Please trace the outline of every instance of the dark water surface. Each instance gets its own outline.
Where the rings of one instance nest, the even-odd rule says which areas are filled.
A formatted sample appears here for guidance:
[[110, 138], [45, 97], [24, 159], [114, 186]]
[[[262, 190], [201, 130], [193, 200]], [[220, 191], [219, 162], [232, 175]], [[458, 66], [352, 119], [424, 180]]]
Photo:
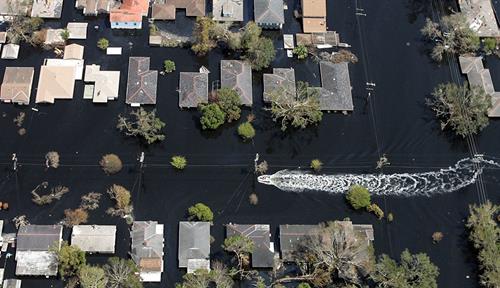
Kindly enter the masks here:
[[[48, 21], [49, 26], [62, 27], [69, 21], [89, 21], [88, 40], [73, 42], [86, 45], [85, 64], [99, 64], [103, 70], [121, 70], [120, 99], [99, 106], [83, 98], [83, 82], [77, 82], [73, 101], [58, 100], [54, 105], [34, 105], [34, 90], [31, 105], [23, 108], [0, 104], [0, 128], [2, 132], [0, 138], [0, 201], [9, 201], [11, 210], [0, 212], [4, 220], [25, 213], [33, 224], [57, 223], [63, 216], [63, 209], [77, 207], [83, 194], [93, 191], [104, 193], [113, 182], [133, 190], [134, 213], [137, 220], [157, 220], [165, 225], [165, 268], [162, 284], [146, 287], [172, 287], [184, 273], [177, 269], [177, 222], [185, 218], [186, 209], [198, 201], [208, 204], [217, 215], [211, 231], [216, 240], [212, 247], [213, 258], [220, 258], [225, 223], [269, 223], [276, 243], [278, 224], [308, 224], [349, 217], [356, 223], [374, 224], [376, 254], [387, 253], [396, 258], [407, 247], [413, 252], [427, 252], [440, 269], [439, 287], [477, 287], [476, 264], [464, 227], [468, 204], [479, 202], [478, 190], [474, 185], [454, 193], [427, 198], [375, 197], [374, 202], [395, 216], [394, 223], [388, 224], [367, 213], [356, 213], [347, 206], [342, 195], [330, 195], [318, 192], [290, 193], [256, 183], [251, 169], [255, 152], [270, 163], [271, 173], [284, 168], [306, 167], [311, 159], [320, 158], [326, 165], [325, 173], [375, 173], [375, 161], [386, 152], [392, 165], [385, 168], [383, 173], [422, 172], [446, 167], [470, 155], [466, 142], [441, 131], [431, 112], [424, 104], [424, 100], [437, 83], [451, 81], [454, 66], [446, 64], [439, 66], [430, 61], [419, 33], [426, 16], [432, 17], [431, 1], [349, 0], [329, 0], [328, 29], [338, 31], [343, 41], [350, 44], [361, 62], [350, 66], [355, 110], [351, 115], [325, 114], [320, 126], [283, 134], [262, 109], [262, 74], [254, 73], [254, 107], [257, 135], [252, 143], [243, 143], [236, 135], [236, 123], [228, 124], [214, 133], [200, 132], [198, 112], [178, 109], [178, 71], [194, 71], [204, 64], [211, 71], [210, 82], [219, 79], [219, 60], [233, 57], [218, 49], [203, 58], [197, 58], [187, 49], [149, 48], [146, 29], [134, 32], [110, 31], [106, 16], [85, 19], [70, 0], [65, 2], [62, 22]], [[157, 111], [166, 124], [166, 141], [147, 147], [142, 146], [136, 139], [126, 138], [115, 129], [117, 115], [132, 110], [124, 104], [128, 56], [150, 56], [153, 69], [161, 70], [164, 59], [174, 59], [178, 70], [167, 76], [159, 76]], [[297, 79], [319, 84], [319, 66], [312, 61], [302, 62], [285, 57], [280, 34], [269, 32], [270, 36], [276, 37], [278, 55], [273, 67], [295, 67]], [[104, 195], [100, 208], [90, 213], [89, 223], [118, 224], [117, 255], [126, 256], [129, 249], [128, 227], [123, 220], [107, 216], [104, 211], [113, 203]], [[58, 203], [39, 208], [31, 202], [30, 191], [43, 180], [53, 185], [62, 184], [72, 189]], [[23, 46], [18, 61], [0, 60], [0, 72], [2, 76], [6, 66], [35, 66], [34, 89], [37, 85], [39, 70], [44, 58], [53, 57], [53, 53]], [[475, 139], [479, 151], [491, 157], [499, 157], [500, 122], [495, 120]], [[106, 153], [117, 153], [127, 166], [118, 175], [106, 176], [98, 166], [99, 157]], [[488, 198], [498, 203], [498, 170], [485, 171], [484, 180]], [[123, 46], [123, 56], [107, 56], [94, 45], [99, 37], [107, 37], [113, 46]], [[23, 287], [63, 287], [60, 281], [23, 277]], [[62, 166], [47, 171], [44, 166], [44, 153], [54, 150], [60, 153]], [[174, 171], [167, 163], [173, 154], [185, 155], [190, 163], [183, 172]], [[301, 24], [292, 18], [293, 1], [289, 1], [284, 33], [299, 31]], [[26, 112], [26, 136], [19, 136], [12, 120], [21, 111]], [[496, 86], [500, 88], [500, 66], [498, 60], [491, 57], [485, 63], [491, 69]], [[16, 152], [22, 165], [15, 175], [11, 171], [10, 156]], [[147, 154], [142, 175], [137, 166], [137, 156], [142, 150]], [[14, 276], [15, 262], [9, 258], [6, 263], [6, 278]], [[438, 244], [432, 244], [431, 233], [442, 230], [445, 238]], [[365, 82], [376, 82], [376, 88], [368, 102]], [[256, 191], [260, 204], [252, 207], [248, 202], [248, 195]], [[106, 257], [88, 256], [90, 262], [102, 262]], [[355, 18], [356, 6], [368, 15]], [[15, 231], [11, 222], [3, 228], [8, 232]], [[64, 239], [70, 239], [67, 228]], [[245, 11], [245, 19], [253, 17]]]

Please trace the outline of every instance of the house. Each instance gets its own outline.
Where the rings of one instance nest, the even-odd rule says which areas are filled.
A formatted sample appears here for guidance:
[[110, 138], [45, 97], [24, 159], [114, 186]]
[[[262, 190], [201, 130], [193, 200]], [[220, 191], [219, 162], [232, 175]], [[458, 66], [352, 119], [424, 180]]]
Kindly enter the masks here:
[[67, 39], [83, 40], [87, 38], [87, 33], [88, 23], [82, 22], [71, 22], [67, 24], [67, 29], [69, 33], [69, 38]]
[[284, 23], [284, 5], [282, 0], [254, 0], [254, 13], [255, 23], [264, 29], [281, 29]]
[[20, 16], [29, 16], [28, 12], [31, 8], [32, 4], [30, 1], [16, 0], [13, 0], [9, 1], [0, 1], [0, 15], [13, 16], [17, 15]]
[[78, 9], [83, 9], [83, 14], [87, 16], [96, 16], [101, 13], [109, 13], [112, 8], [119, 5], [119, 1], [113, 0], [76, 0], [75, 7]]
[[44, 44], [47, 45], [62, 45], [65, 43], [65, 39], [62, 37], [63, 33], [66, 30], [62, 29], [50, 29], [50, 28], [46, 30], [46, 32]]
[[225, 87], [230, 88], [238, 92], [241, 100], [242, 105], [248, 106], [252, 106], [253, 102], [252, 89], [252, 71], [251, 66], [247, 63], [243, 61], [235, 60], [221, 60], [221, 87]]
[[348, 45], [340, 42], [340, 37], [338, 33], [334, 31], [327, 31], [322, 33], [297, 33], [296, 36], [297, 45], [312, 46], [319, 48], [330, 48], [336, 46]]
[[29, 105], [34, 73], [34, 67], [6, 67], [2, 84], [0, 90], [0, 101], [8, 103], [12, 103], [24, 105]]
[[50, 18], [61, 18], [61, 16], [63, 5], [63, 0], [53, 0], [49, 1], [45, 0], [34, 0], [31, 12], [31, 17]]
[[76, 44], [72, 44], [65, 46], [63, 59], [68, 59], [81, 60], [83, 59], [84, 51], [84, 46]]
[[240, 0], [213, 0], [212, 12], [214, 20], [219, 21], [241, 22], [244, 20], [243, 13], [244, 1]]
[[139, 268], [140, 278], [142, 282], [161, 282], [161, 275], [163, 271], [164, 225], [160, 224], [156, 221], [134, 221], [132, 227], [130, 235], [131, 239], [131, 255], [132, 259]]
[[181, 72], [179, 79], [179, 107], [184, 108], [196, 108], [200, 104], [204, 103], [208, 103], [208, 74], [199, 72]]
[[491, 95], [492, 107], [488, 111], [488, 117], [500, 117], [500, 92], [495, 90], [492, 78], [489, 69], [484, 68], [482, 57], [460, 56], [459, 58], [459, 62], [462, 73], [467, 75], [469, 85], [474, 86], [478, 86], [482, 88], [487, 94]]
[[[82, 59], [66, 59], [52, 58], [50, 59], [45, 59], [44, 61], [44, 65], [47, 66], [57, 66], [62, 67], [60, 66], [69, 67], [73, 67], [75, 68], [74, 73], [75, 80], [82, 80], [83, 78], [84, 64], [84, 60]], [[72, 57], [72, 56], [79, 57], [79, 55], [71, 55], [72, 53], [73, 52], [69, 52], [67, 57]], [[78, 47], [75, 54], [78, 54], [82, 51], [78, 52]]]
[[17, 261], [16, 268], [16, 275], [21, 276], [57, 276], [58, 264], [56, 253], [51, 249], [60, 249], [62, 241], [62, 233], [63, 227], [60, 225], [27, 225], [19, 228], [17, 235], [17, 239], [15, 260]]
[[295, 48], [294, 41], [294, 35], [292, 34], [283, 34], [283, 38], [284, 48], [287, 49], [291, 49]]
[[271, 102], [271, 95], [274, 93], [280, 93], [280, 95], [282, 91], [286, 98], [291, 97], [292, 99], [296, 97], [296, 90], [295, 73], [293, 68], [273, 68], [273, 73], [269, 74], [267, 73], [263, 74], [263, 84], [264, 88], [263, 97], [264, 102], [268, 103]]
[[157, 92], [157, 85], [158, 71], [149, 70], [150, 64], [150, 57], [130, 57], [129, 60], [127, 84], [126, 97], [126, 103], [134, 107], [137, 107], [141, 105], [156, 104]]
[[176, 9], [185, 9], [186, 17], [196, 17], [205, 16], [206, 6], [206, 0], [169, 0], [164, 3], [157, 3], [153, 4], [152, 11], [152, 19], [157, 20], [176, 20]]
[[16, 44], [5, 44], [3, 47], [1, 58], [4, 59], [8, 59], [13, 60], [17, 59], [19, 54], [20, 46]]
[[301, 0], [302, 11], [303, 33], [311, 33], [326, 32], [327, 25], [326, 20], [327, 13], [326, 0]]
[[72, 99], [74, 91], [76, 67], [74, 66], [41, 66], [40, 74], [37, 91], [35, 103], [54, 103], [54, 99]]
[[230, 236], [240, 235], [249, 239], [253, 242], [254, 247], [251, 256], [251, 264], [253, 268], [270, 268], [274, 267], [274, 244], [270, 240], [271, 234], [270, 229], [270, 225], [254, 224], [228, 224], [226, 227], [226, 237], [232, 237]]
[[7, 33], [5, 32], [0, 32], [0, 44], [2, 44], [6, 43]]
[[71, 245], [80, 248], [82, 251], [92, 253], [109, 253], [113, 254], [115, 251], [116, 225], [77, 225], [72, 227], [71, 241]]
[[0, 287], [5, 288], [21, 288], [22, 281], [18, 279], [5, 279], [7, 280], [3, 280], [3, 285]]
[[467, 20], [470, 28], [480, 37], [500, 37], [500, 32], [494, 9], [491, 0], [458, 0], [460, 10]]
[[93, 103], [107, 103], [108, 100], [114, 100], [118, 98], [119, 92], [120, 75], [120, 71], [101, 71], [99, 65], [87, 65], [85, 69], [85, 75], [84, 80], [85, 82], [94, 83], [91, 88], [92, 92], [88, 98], [84, 97], [84, 99], [93, 99]]
[[199, 269], [210, 270], [210, 264], [209, 260], [210, 252], [210, 222], [179, 222], [179, 235], [178, 256], [179, 268], [187, 268], [187, 272], [191, 273]]
[[168, 3], [163, 4], [155, 3], [152, 5], [152, 16], [151, 18], [155, 20], [175, 20], [176, 16], [176, 9], [175, 5], [169, 3]]
[[334, 63], [327, 61], [320, 61], [320, 68], [321, 80], [322, 86], [319, 94], [320, 100], [320, 109], [325, 111], [353, 111], [352, 89], [351, 86], [348, 66], [348, 62]]
[[123, 0], [121, 5], [119, 9], [115, 9], [111, 10], [110, 15], [110, 21], [112, 29], [142, 29], [142, 17], [148, 15], [149, 7], [149, 0]]

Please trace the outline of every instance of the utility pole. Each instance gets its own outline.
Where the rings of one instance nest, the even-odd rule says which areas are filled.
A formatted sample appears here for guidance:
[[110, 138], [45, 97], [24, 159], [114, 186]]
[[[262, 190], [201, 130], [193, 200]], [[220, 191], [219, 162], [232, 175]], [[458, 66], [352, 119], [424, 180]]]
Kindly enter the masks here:
[[16, 171], [17, 171], [17, 163], [18, 159], [16, 153], [13, 153], [12, 156], [13, 166], [13, 170]]
[[140, 170], [142, 171], [144, 164], [145, 155], [144, 152], [141, 152], [141, 154], [139, 158], [138, 158], [140, 165]]
[[254, 160], [254, 167], [256, 173], [257, 170], [258, 162], [259, 158], [259, 154], [257, 152]]

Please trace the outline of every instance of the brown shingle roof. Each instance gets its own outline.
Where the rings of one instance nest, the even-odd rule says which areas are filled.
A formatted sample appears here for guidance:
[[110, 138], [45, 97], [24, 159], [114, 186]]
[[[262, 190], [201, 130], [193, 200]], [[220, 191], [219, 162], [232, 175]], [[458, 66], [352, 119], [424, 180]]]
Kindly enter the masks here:
[[0, 99], [1, 101], [10, 102], [29, 105], [30, 99], [32, 85], [34, 72], [34, 67], [6, 67], [3, 82], [1, 86]]
[[152, 9], [152, 18], [156, 20], [175, 20], [176, 16], [176, 8], [174, 5], [170, 4], [153, 4]]
[[126, 96], [126, 104], [156, 104], [157, 90], [157, 83], [158, 71], [153, 71], [149, 70], [150, 64], [150, 57], [130, 57], [129, 60], [128, 76]]

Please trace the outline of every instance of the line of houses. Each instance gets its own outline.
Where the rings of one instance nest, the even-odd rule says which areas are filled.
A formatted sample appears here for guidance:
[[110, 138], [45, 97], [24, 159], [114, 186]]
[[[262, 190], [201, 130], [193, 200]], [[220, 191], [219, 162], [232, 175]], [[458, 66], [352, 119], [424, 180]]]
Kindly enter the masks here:
[[[84, 65], [83, 53], [84, 47], [77, 44], [70, 44], [65, 47], [63, 59], [46, 59], [41, 67], [39, 79], [36, 92], [35, 103], [53, 103], [58, 99], [73, 99], [75, 82], [80, 80], [85, 82], [83, 99], [91, 99], [95, 103], [107, 103], [107, 101], [117, 99], [119, 94], [120, 71], [102, 71], [99, 65]], [[353, 105], [349, 72], [347, 63], [336, 64], [324, 61], [320, 65], [321, 78], [322, 86], [313, 88], [319, 90], [319, 97], [321, 110], [330, 111], [353, 111]], [[157, 100], [157, 91], [158, 71], [150, 70], [150, 57], [130, 57], [129, 61], [125, 102], [134, 107], [145, 105], [155, 105]], [[29, 105], [34, 76], [34, 67], [7, 67], [0, 88], [0, 101], [10, 103]], [[248, 63], [238, 60], [221, 60], [220, 86], [234, 89], [240, 96], [242, 105], [253, 106], [252, 71]], [[207, 69], [200, 69], [200, 72], [180, 72], [179, 83], [179, 108], [195, 108], [199, 105], [208, 102], [209, 90], [209, 78]], [[264, 73], [263, 78], [264, 87], [263, 96], [264, 102], [270, 102], [269, 95], [278, 89], [284, 89], [290, 97], [295, 97], [296, 93], [295, 73], [293, 68], [274, 68], [272, 73]]]
[[[275, 267], [276, 260], [281, 257], [284, 262], [293, 262], [297, 260], [297, 253], [306, 239], [318, 232], [319, 225], [279, 225], [279, 246], [274, 244], [271, 237], [271, 226], [267, 224], [238, 224], [228, 223], [226, 227], [226, 238], [237, 235], [245, 236], [252, 241], [254, 248], [251, 254], [251, 266], [256, 269], [269, 269]], [[56, 276], [58, 272], [57, 250], [61, 248], [63, 241], [63, 225], [27, 225], [19, 228], [15, 242], [16, 276], [43, 276], [47, 277]], [[165, 234], [164, 225], [154, 221], [134, 221], [130, 230], [131, 247], [129, 253], [131, 258], [138, 267], [140, 280], [144, 282], [161, 282], [161, 278], [164, 271], [164, 240]], [[210, 270], [211, 244], [211, 237], [210, 232], [211, 222], [194, 222], [180, 221], [178, 228], [178, 267], [184, 269], [189, 273], [202, 269]], [[77, 225], [72, 228], [70, 245], [76, 246], [86, 253], [105, 255], [115, 254], [116, 234], [117, 230], [115, 225]], [[373, 229], [372, 225], [358, 225], [348, 221], [336, 221], [344, 231], [347, 238], [354, 237], [360, 244], [360, 249], [368, 249], [374, 239]], [[2, 242], [9, 236], [2, 234]], [[368, 254], [362, 261], [369, 261]], [[276, 247], [280, 248], [281, 254], [277, 253]], [[16, 283], [20, 280], [10, 279]], [[3, 277], [3, 268], [0, 272]]]

